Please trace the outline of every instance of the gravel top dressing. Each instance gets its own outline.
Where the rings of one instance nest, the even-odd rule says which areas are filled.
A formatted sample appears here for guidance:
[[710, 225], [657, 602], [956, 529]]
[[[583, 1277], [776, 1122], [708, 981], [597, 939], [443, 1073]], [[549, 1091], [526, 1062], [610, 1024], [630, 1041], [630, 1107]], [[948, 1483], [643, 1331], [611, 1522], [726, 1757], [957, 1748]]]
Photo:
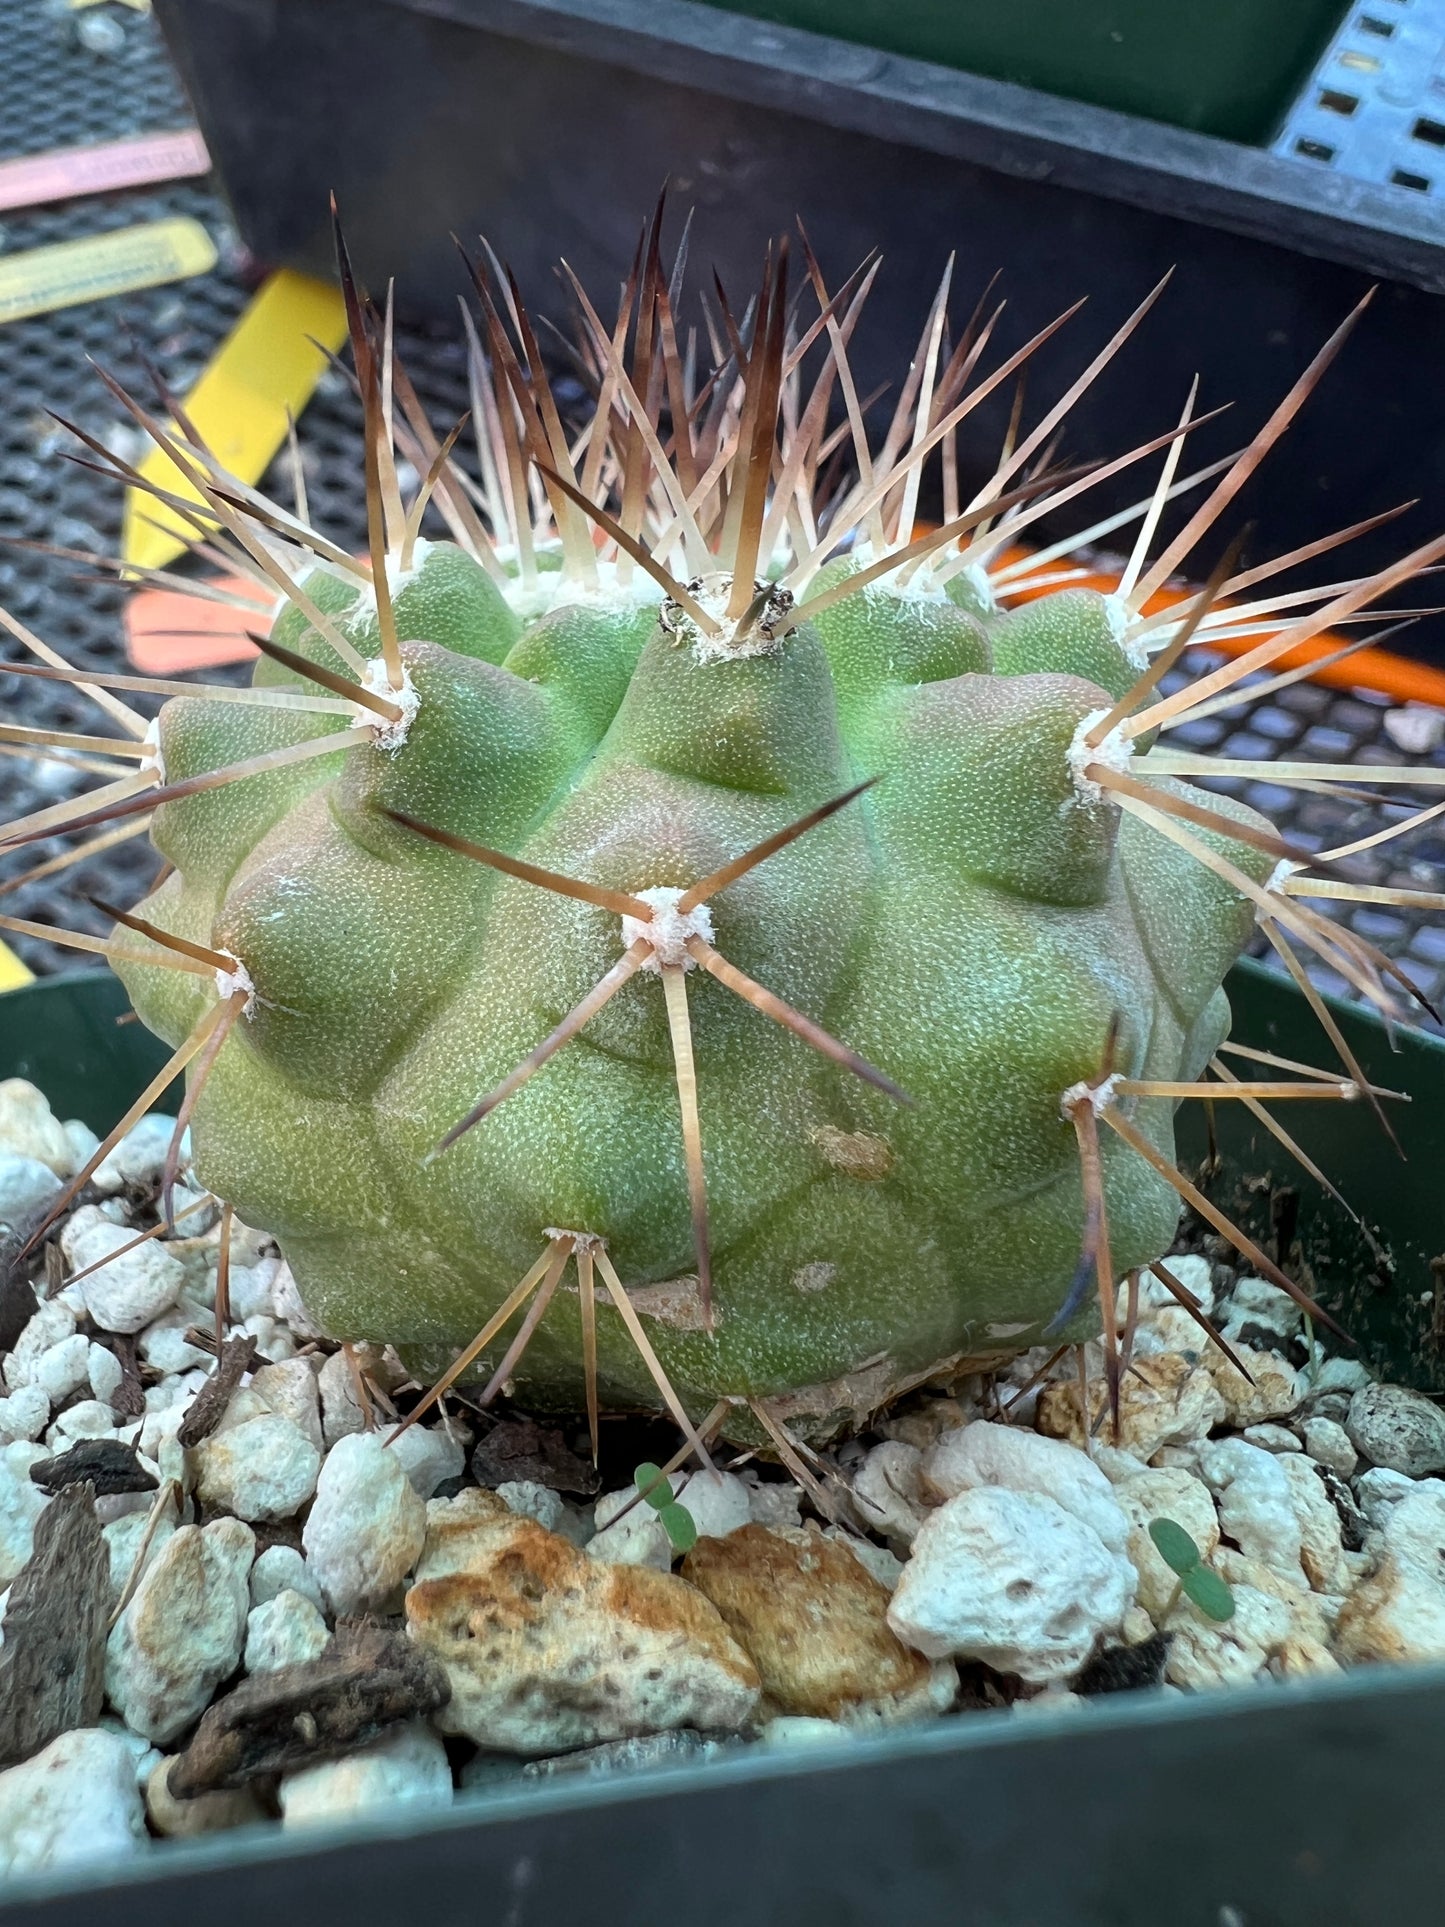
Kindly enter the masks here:
[[[185, 1836], [258, 1822], [295, 1827], [397, 1802], [450, 1803], [461, 1790], [571, 1771], [619, 1770], [751, 1745], [793, 1747], [908, 1722], [1075, 1706], [1117, 1690], [1164, 1694], [1445, 1656], [1445, 1414], [1417, 1392], [1374, 1382], [1355, 1360], [1326, 1355], [1284, 1291], [1235, 1269], [1210, 1239], [1170, 1259], [1170, 1271], [1228, 1342], [1233, 1363], [1161, 1285], [1144, 1282], [1114, 1438], [1100, 1348], [1027, 1351], [998, 1373], [911, 1395], [865, 1436], [801, 1461], [802, 1483], [745, 1453], [669, 1473], [682, 1524], [636, 1460], [665, 1454], [669, 1436], [656, 1421], [606, 1420], [596, 1472], [585, 1426], [474, 1410], [461, 1388], [400, 1429], [425, 1390], [384, 1347], [333, 1345], [309, 1316], [273, 1243], [222, 1214], [207, 1194], [178, 1186], [170, 1235], [153, 1235], [172, 1120], [149, 1116], [107, 1158], [51, 1240], [36, 1284], [13, 1266], [0, 1295], [0, 1762], [0, 1869], [16, 1875], [143, 1853], [152, 1836]], [[96, 1146], [85, 1126], [55, 1119], [41, 1092], [15, 1079], [0, 1086], [0, 1219], [21, 1234]]]

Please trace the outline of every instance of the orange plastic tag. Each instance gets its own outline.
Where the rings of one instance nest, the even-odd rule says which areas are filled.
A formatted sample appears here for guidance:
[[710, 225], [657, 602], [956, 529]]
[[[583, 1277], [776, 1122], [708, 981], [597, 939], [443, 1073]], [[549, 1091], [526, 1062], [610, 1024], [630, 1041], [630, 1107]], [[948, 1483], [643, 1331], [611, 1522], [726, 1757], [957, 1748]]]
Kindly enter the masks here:
[[264, 600], [256, 586], [242, 577], [207, 578], [211, 586], [255, 600], [255, 614], [190, 596], [180, 591], [157, 589], [134, 592], [125, 609], [126, 651], [132, 666], [143, 675], [167, 676], [247, 660], [259, 654], [246, 631], [268, 632], [274, 603]]

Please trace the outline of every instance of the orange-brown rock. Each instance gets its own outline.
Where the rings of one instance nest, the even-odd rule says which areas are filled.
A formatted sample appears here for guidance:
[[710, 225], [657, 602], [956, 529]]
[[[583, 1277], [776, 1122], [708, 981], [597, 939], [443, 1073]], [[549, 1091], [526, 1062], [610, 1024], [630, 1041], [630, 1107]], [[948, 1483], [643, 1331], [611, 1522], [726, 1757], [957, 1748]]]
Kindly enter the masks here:
[[777, 1712], [851, 1721], [891, 1721], [947, 1710], [956, 1692], [957, 1678], [951, 1662], [931, 1662], [902, 1644], [886, 1622], [889, 1593], [844, 1545], [828, 1540], [816, 1526], [771, 1529], [753, 1523], [721, 1539], [700, 1539], [683, 1564], [683, 1577], [709, 1600], [757, 1666], [770, 1707]]
[[669, 1573], [590, 1561], [564, 1538], [511, 1511], [490, 1492], [470, 1488], [453, 1499], [429, 1504], [427, 1543], [406, 1603], [409, 1633], [445, 1668], [453, 1694], [437, 1723], [488, 1747], [530, 1756], [685, 1727], [733, 1731], [749, 1723], [759, 1699], [759, 1675], [714, 1608], [697, 1591]]

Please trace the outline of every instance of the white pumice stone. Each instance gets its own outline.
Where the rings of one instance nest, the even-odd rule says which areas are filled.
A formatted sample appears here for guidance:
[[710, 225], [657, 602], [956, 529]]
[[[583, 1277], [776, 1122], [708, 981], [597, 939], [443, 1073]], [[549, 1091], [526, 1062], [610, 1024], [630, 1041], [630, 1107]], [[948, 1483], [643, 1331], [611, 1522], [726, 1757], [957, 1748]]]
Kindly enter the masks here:
[[264, 1604], [289, 1590], [308, 1600], [320, 1610], [324, 1610], [324, 1599], [319, 1585], [302, 1554], [292, 1546], [279, 1544], [269, 1547], [257, 1557], [250, 1574], [250, 1600], [253, 1608]]
[[1199, 1468], [1204, 1481], [1215, 1494], [1221, 1530], [1245, 1554], [1298, 1583], [1301, 1571], [1301, 1532], [1284, 1463], [1276, 1456], [1235, 1436], [1207, 1443], [1199, 1449]]
[[113, 1864], [138, 1854], [146, 1839], [145, 1817], [131, 1752], [122, 1737], [99, 1728], [81, 1728], [62, 1734], [29, 1760], [0, 1774], [0, 1877], [34, 1874], [91, 1862]]
[[[112, 1608], [118, 1599], [130, 1576], [146, 1533], [149, 1512], [137, 1511], [105, 1524], [102, 1533], [109, 1560]], [[177, 1529], [173, 1508], [168, 1508], [158, 1519], [149, 1541], [146, 1563], [148, 1568]]]
[[48, 1501], [47, 1497], [29, 1476], [30, 1466], [51, 1454], [44, 1447], [24, 1441], [14, 1441], [0, 1449], [0, 1586], [8, 1586], [32, 1556], [34, 1525]]
[[23, 1225], [47, 1206], [63, 1190], [62, 1181], [47, 1164], [37, 1159], [12, 1152], [0, 1152], [0, 1223], [14, 1227]]
[[451, 1436], [444, 1426], [427, 1427], [418, 1424], [401, 1433], [395, 1427], [381, 1436], [395, 1439], [387, 1448], [398, 1457], [412, 1486], [422, 1500], [430, 1499], [443, 1482], [460, 1476], [465, 1466], [465, 1452], [460, 1442]]
[[1301, 1428], [1301, 1433], [1304, 1449], [1308, 1456], [1343, 1478], [1352, 1476], [1358, 1463], [1358, 1454], [1345, 1428], [1335, 1420], [1321, 1416], [1306, 1418]]
[[95, 1132], [80, 1119], [70, 1119], [63, 1123], [62, 1128], [69, 1148], [71, 1169], [69, 1175], [73, 1176], [86, 1167], [98, 1149], [101, 1141]]
[[296, 1590], [285, 1589], [251, 1610], [248, 1616], [243, 1663], [247, 1673], [268, 1671], [313, 1660], [323, 1652], [329, 1636], [325, 1618], [314, 1603]]
[[[107, 1155], [93, 1175], [92, 1182], [101, 1192], [118, 1192], [127, 1185], [150, 1185], [161, 1178], [175, 1126], [176, 1119], [152, 1112], [139, 1120]], [[188, 1164], [190, 1147], [188, 1131], [181, 1144], [181, 1168]]]
[[0, 1399], [0, 1445], [37, 1439], [48, 1425], [50, 1416], [50, 1400], [37, 1384], [22, 1385], [8, 1396]]
[[343, 1615], [379, 1606], [411, 1570], [422, 1549], [426, 1531], [426, 1507], [411, 1484], [401, 1463], [376, 1434], [364, 1433], [345, 1436], [332, 1447], [320, 1471], [315, 1500], [302, 1532], [308, 1563], [333, 1611]]
[[130, 1334], [139, 1332], [175, 1303], [185, 1282], [185, 1268], [155, 1240], [124, 1251], [120, 1249], [132, 1242], [134, 1234], [123, 1226], [96, 1223], [75, 1242], [73, 1260], [79, 1270], [112, 1253], [118, 1253], [79, 1282], [90, 1317], [101, 1330]]
[[1370, 1383], [1353, 1393], [1344, 1429], [1361, 1455], [1374, 1464], [1416, 1478], [1445, 1470], [1445, 1412], [1422, 1395], [1401, 1386]]
[[1109, 1548], [1093, 1528], [1047, 1495], [992, 1486], [967, 1489], [930, 1514], [921, 1526], [889, 1606], [888, 1622], [901, 1640], [931, 1658], [969, 1657], [1038, 1685], [1069, 1678], [1085, 1663], [1100, 1637], [1118, 1633], [1134, 1597], [1137, 1574], [1126, 1556]]
[[179, 1735], [208, 1705], [217, 1686], [236, 1669], [243, 1647], [249, 1601], [247, 1580], [255, 1549], [254, 1533], [236, 1519], [219, 1519], [203, 1528], [190, 1525], [177, 1529], [148, 1567], [131, 1601], [109, 1636], [106, 1661], [106, 1691], [111, 1703], [132, 1730], [163, 1743]]
[[971, 1488], [994, 1487], [1045, 1494], [1093, 1529], [1110, 1551], [1126, 1557], [1130, 1525], [1104, 1473], [1083, 1453], [1063, 1442], [1001, 1424], [979, 1421], [941, 1435], [922, 1460], [923, 1485], [945, 1500]]
[[67, 1305], [53, 1299], [43, 1302], [29, 1319], [4, 1363], [5, 1379], [10, 1392], [32, 1381], [36, 1362], [56, 1344], [76, 1333], [76, 1315]]
[[594, 1511], [596, 1533], [585, 1548], [586, 1556], [603, 1564], [644, 1567], [663, 1572], [670, 1571], [674, 1555], [672, 1544], [654, 1509], [638, 1497], [635, 1485], [598, 1497]]
[[108, 1403], [88, 1398], [72, 1404], [57, 1416], [46, 1432], [46, 1441], [57, 1453], [84, 1439], [116, 1438], [120, 1436], [113, 1410]]
[[337, 1351], [329, 1356], [322, 1365], [319, 1376], [319, 1390], [325, 1446], [329, 1449], [343, 1437], [364, 1432], [366, 1428], [366, 1417], [356, 1398], [352, 1371], [344, 1351]]
[[89, 1385], [89, 1355], [91, 1340], [77, 1332], [49, 1347], [34, 1362], [29, 1375], [29, 1383], [39, 1386], [54, 1406], [59, 1405], [82, 1387]]
[[87, 1381], [95, 1398], [109, 1404], [121, 1387], [124, 1375], [119, 1358], [108, 1347], [92, 1341], [89, 1345], [87, 1357]]
[[444, 1744], [434, 1731], [419, 1723], [401, 1729], [341, 1759], [306, 1767], [283, 1777], [279, 1794], [285, 1828], [338, 1821], [357, 1814], [404, 1806], [437, 1807], [451, 1805], [453, 1794], [451, 1771]]
[[55, 1118], [45, 1097], [35, 1086], [22, 1079], [12, 1078], [0, 1082], [0, 1149], [17, 1156], [32, 1159], [47, 1166], [58, 1179], [70, 1178], [75, 1168], [71, 1146], [63, 1125]]
[[185, 1334], [192, 1327], [205, 1327], [209, 1322], [209, 1314], [186, 1292], [172, 1308], [159, 1314], [148, 1323], [139, 1335], [139, 1349], [142, 1359], [155, 1370], [169, 1377], [194, 1369], [206, 1369], [212, 1361], [210, 1354], [186, 1339]]
[[227, 1511], [246, 1521], [289, 1519], [297, 1514], [314, 1493], [321, 1464], [320, 1450], [288, 1419], [266, 1413], [230, 1430], [215, 1432], [195, 1448], [196, 1493], [207, 1511]]

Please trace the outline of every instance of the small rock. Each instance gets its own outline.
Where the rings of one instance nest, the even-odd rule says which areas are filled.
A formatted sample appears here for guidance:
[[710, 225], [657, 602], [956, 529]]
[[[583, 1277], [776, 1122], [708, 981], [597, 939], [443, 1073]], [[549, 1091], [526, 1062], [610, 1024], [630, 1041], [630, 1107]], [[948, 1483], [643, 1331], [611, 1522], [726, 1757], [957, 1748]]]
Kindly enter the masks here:
[[75, 1169], [70, 1141], [63, 1126], [54, 1116], [44, 1095], [33, 1085], [22, 1079], [14, 1078], [0, 1082], [0, 1147], [16, 1156], [34, 1160], [48, 1167], [57, 1179], [69, 1178]]
[[1415, 1478], [1445, 1470], [1445, 1412], [1419, 1393], [1395, 1385], [1367, 1384], [1352, 1395], [1345, 1429], [1360, 1454], [1374, 1464]]
[[[1215, 1292], [1212, 1267], [1208, 1259], [1196, 1253], [1170, 1255], [1166, 1262], [1175, 1280], [1190, 1296], [1205, 1315], [1211, 1315], [1215, 1302]], [[1140, 1304], [1142, 1317], [1147, 1317], [1155, 1311], [1174, 1309], [1178, 1303], [1162, 1281], [1146, 1270], [1141, 1276]]]
[[324, 1443], [328, 1450], [344, 1437], [367, 1431], [367, 1419], [357, 1399], [353, 1373], [344, 1351], [337, 1351], [329, 1356], [321, 1367], [318, 1383]]
[[49, 1166], [37, 1159], [9, 1152], [0, 1152], [0, 1223], [13, 1227], [24, 1226], [44, 1209], [63, 1189], [62, 1183]]
[[889, 1622], [903, 1641], [929, 1656], [976, 1659], [1001, 1672], [1017, 1674], [1030, 1684], [1046, 1684], [1069, 1677], [1087, 1660], [1100, 1636], [1117, 1633], [1135, 1593], [1136, 1573], [1126, 1557], [1107, 1548], [1093, 1529], [1046, 1495], [986, 1487], [964, 1491], [930, 1515], [921, 1528], [889, 1608]]
[[1192, 1537], [1203, 1559], [1208, 1561], [1220, 1539], [1214, 1502], [1207, 1487], [1191, 1473], [1177, 1468], [1149, 1468], [1115, 1488], [1115, 1497], [1131, 1523], [1127, 1551], [1139, 1575], [1138, 1602], [1154, 1621], [1161, 1619], [1173, 1598], [1178, 1577], [1162, 1560], [1149, 1535], [1148, 1526], [1157, 1519], [1173, 1520]]
[[1416, 757], [1426, 757], [1439, 747], [1445, 735], [1445, 711], [1432, 705], [1408, 702], [1403, 707], [1386, 711], [1382, 719], [1383, 729], [1392, 743], [1408, 755]]
[[437, 1718], [440, 1727], [501, 1751], [537, 1755], [684, 1726], [732, 1732], [749, 1722], [760, 1692], [756, 1671], [708, 1600], [672, 1574], [590, 1561], [558, 1535], [514, 1514], [489, 1491], [474, 1488], [428, 1507], [427, 1546], [405, 1604], [411, 1637], [443, 1664], [453, 1697]]
[[89, 1861], [117, 1862], [137, 1853], [146, 1837], [144, 1814], [130, 1749], [120, 1737], [93, 1726], [66, 1732], [28, 1761], [0, 1774], [0, 1875], [32, 1874]]
[[247, 1521], [289, 1519], [297, 1513], [316, 1490], [321, 1461], [320, 1452], [289, 1419], [267, 1414], [250, 1420], [232, 1430], [216, 1432], [195, 1448], [196, 1492], [207, 1511], [225, 1511]]
[[[550, 1531], [562, 1531], [565, 1514], [565, 1504], [560, 1494], [551, 1488], [530, 1480], [504, 1481], [494, 1488], [497, 1496], [518, 1516], [530, 1518]], [[628, 1491], [607, 1496], [616, 1502], [612, 1511], [620, 1510], [622, 1502], [632, 1495]]]
[[1198, 1460], [1203, 1479], [1216, 1495], [1221, 1531], [1247, 1555], [1297, 1581], [1301, 1572], [1301, 1534], [1291, 1485], [1286, 1474], [1287, 1462], [1238, 1438], [1224, 1438], [1201, 1447]]
[[929, 1503], [922, 1476], [923, 1454], [917, 1445], [891, 1438], [871, 1449], [852, 1479], [853, 1502], [864, 1524], [887, 1540], [890, 1548], [906, 1557]]
[[25, 1325], [4, 1364], [6, 1385], [11, 1392], [31, 1382], [36, 1362], [55, 1345], [75, 1333], [77, 1322], [74, 1312], [57, 1298], [41, 1304]]
[[[903, 1561], [885, 1547], [838, 1526], [824, 1527], [824, 1536], [845, 1548], [890, 1595], [895, 1589], [904, 1568]], [[801, 1529], [796, 1523], [770, 1529], [785, 1533]]]
[[991, 1486], [1047, 1495], [1095, 1531], [1112, 1553], [1126, 1553], [1130, 1529], [1108, 1478], [1085, 1454], [1057, 1439], [995, 1423], [980, 1421], [942, 1436], [922, 1461], [923, 1487], [945, 1501], [966, 1490]]
[[185, 1268], [155, 1240], [123, 1250], [135, 1236], [127, 1227], [98, 1222], [77, 1240], [72, 1260], [80, 1270], [113, 1253], [119, 1253], [79, 1282], [90, 1319], [102, 1330], [123, 1333], [139, 1332], [175, 1303], [185, 1282]]
[[[111, 1602], [113, 1608], [129, 1577], [144, 1538], [148, 1520], [148, 1512], [135, 1512], [106, 1524], [103, 1528], [110, 1568]], [[151, 1535], [147, 1553], [147, 1567], [157, 1557], [161, 1549], [174, 1534], [177, 1524], [172, 1506], [161, 1514]]]
[[[1149, 1461], [1162, 1446], [1202, 1439], [1225, 1415], [1225, 1403], [1210, 1373], [1189, 1353], [1171, 1352], [1137, 1358], [1121, 1383], [1121, 1423], [1119, 1445], [1139, 1459]], [[1082, 1449], [1086, 1430], [1081, 1422], [1079, 1386], [1073, 1381], [1047, 1384], [1038, 1404], [1038, 1430], [1047, 1436], [1066, 1439]], [[1097, 1379], [1091, 1382], [1089, 1429], [1102, 1419], [1107, 1400], [1107, 1388]]]
[[[161, 1178], [177, 1120], [159, 1113], [151, 1113], [139, 1120], [107, 1155], [93, 1175], [92, 1183], [100, 1192], [115, 1193], [129, 1185], [149, 1186]], [[183, 1169], [189, 1159], [189, 1136], [188, 1132], [181, 1145], [181, 1162]]]
[[47, 1496], [28, 1478], [30, 1465], [49, 1456], [43, 1448], [18, 1440], [0, 1449], [0, 1587], [8, 1587], [31, 1558], [35, 1523], [48, 1501]]
[[766, 1721], [762, 1728], [761, 1737], [763, 1745], [771, 1750], [794, 1750], [832, 1744], [853, 1739], [850, 1727], [837, 1720], [803, 1715], [782, 1715]]
[[378, 1607], [409, 1573], [423, 1547], [427, 1529], [426, 1507], [410, 1483], [402, 1464], [374, 1433], [344, 1435], [331, 1449], [320, 1471], [314, 1503], [303, 1530], [303, 1543], [309, 1565], [333, 1611], [346, 1614]]
[[[465, 1469], [465, 1451], [459, 1440], [453, 1437], [444, 1424], [429, 1428], [418, 1424], [399, 1434], [389, 1448], [399, 1459], [416, 1493], [424, 1501], [432, 1497], [440, 1484], [459, 1477]], [[395, 1431], [382, 1433], [383, 1438], [392, 1438]]]
[[1292, 1628], [1288, 1607], [1278, 1598], [1245, 1584], [1232, 1586], [1235, 1610], [1230, 1620], [1220, 1623], [1209, 1620], [1184, 1599], [1169, 1620], [1170, 1643], [1165, 1675], [1170, 1683], [1191, 1690], [1248, 1683], [1264, 1674], [1271, 1658], [1291, 1640]]
[[1272, 1350], [1274, 1343], [1285, 1344], [1301, 1330], [1302, 1310], [1289, 1293], [1267, 1280], [1253, 1276], [1243, 1276], [1238, 1280], [1228, 1306], [1228, 1313], [1222, 1333], [1232, 1344], [1259, 1345], [1266, 1350]]
[[283, 1259], [273, 1281], [272, 1296], [275, 1316], [287, 1325], [295, 1335], [303, 1340], [316, 1340], [328, 1337], [323, 1328], [311, 1318], [304, 1305], [291, 1268]]
[[1252, 1384], [1218, 1348], [1210, 1346], [1204, 1362], [1224, 1403], [1224, 1416], [1230, 1424], [1246, 1427], [1290, 1416], [1299, 1407], [1305, 1392], [1304, 1382], [1288, 1361], [1274, 1353], [1241, 1344], [1233, 1348], [1253, 1380]]
[[261, 1367], [231, 1403], [217, 1429], [219, 1434], [262, 1414], [270, 1414], [288, 1421], [307, 1439], [320, 1457], [325, 1448], [319, 1401], [318, 1376], [311, 1359], [289, 1358]]
[[0, 1398], [0, 1445], [36, 1439], [48, 1425], [50, 1417], [50, 1401], [38, 1385], [21, 1386], [6, 1398]]
[[1339, 1392], [1351, 1393], [1374, 1382], [1368, 1370], [1360, 1360], [1352, 1357], [1334, 1356], [1323, 1360], [1313, 1375], [1310, 1386], [1311, 1396]]
[[418, 1723], [378, 1740], [344, 1758], [293, 1771], [282, 1780], [278, 1795], [286, 1828], [338, 1821], [357, 1814], [401, 1805], [431, 1807], [450, 1805], [453, 1795], [451, 1770], [443, 1742], [425, 1725]]
[[114, 1413], [109, 1404], [93, 1399], [82, 1399], [68, 1406], [57, 1415], [46, 1434], [46, 1442], [54, 1454], [61, 1454], [78, 1441], [116, 1439], [119, 1435]]
[[1304, 1420], [1301, 1432], [1304, 1449], [1308, 1456], [1346, 1480], [1352, 1475], [1358, 1462], [1357, 1452], [1344, 1427], [1328, 1417], [1315, 1416]]
[[186, 1333], [193, 1327], [204, 1327], [210, 1324], [209, 1314], [191, 1296], [183, 1295], [174, 1307], [152, 1319], [139, 1334], [139, 1349], [142, 1359], [155, 1371], [166, 1375], [181, 1374], [193, 1369], [206, 1370], [213, 1362], [212, 1354], [188, 1340]]
[[229, 1295], [232, 1320], [243, 1322], [259, 1314], [276, 1321], [274, 1285], [280, 1267], [278, 1259], [262, 1258], [253, 1265], [233, 1265], [229, 1277]]
[[1339, 1595], [1349, 1590], [1350, 1576], [1345, 1563], [1340, 1516], [1312, 1462], [1301, 1455], [1281, 1458], [1280, 1468], [1288, 1483], [1301, 1541], [1301, 1566], [1313, 1592]]
[[748, 1487], [751, 1522], [770, 1527], [798, 1527], [801, 1523], [801, 1494], [793, 1482], [763, 1481], [754, 1475], [743, 1474], [744, 1482]]
[[1377, 1530], [1382, 1528], [1394, 1507], [1415, 1489], [1416, 1481], [1403, 1474], [1384, 1467], [1375, 1467], [1362, 1472], [1355, 1481], [1354, 1490], [1368, 1524]]
[[599, 1497], [594, 1508], [595, 1533], [585, 1548], [587, 1557], [600, 1563], [670, 1572], [675, 1554], [672, 1543], [655, 1510], [639, 1498], [634, 1485]]
[[328, 1642], [329, 1634], [324, 1616], [315, 1604], [296, 1590], [284, 1589], [269, 1600], [253, 1608], [248, 1616], [243, 1665], [249, 1674], [305, 1663], [320, 1656]]
[[248, 1604], [247, 1578], [254, 1553], [254, 1534], [235, 1519], [221, 1519], [203, 1528], [183, 1525], [171, 1536], [148, 1567], [128, 1607], [110, 1634], [107, 1653], [106, 1682], [109, 1701], [133, 1730], [161, 1743], [177, 1736], [207, 1706], [217, 1685], [235, 1670], [242, 1653]]
[[99, 1401], [114, 1406], [114, 1401], [124, 1382], [124, 1371], [120, 1360], [114, 1352], [104, 1345], [93, 1342], [89, 1345], [87, 1364], [87, 1381], [94, 1397]]
[[1422, 1482], [1392, 1505], [1381, 1526], [1383, 1553], [1378, 1571], [1355, 1589], [1343, 1606], [1336, 1626], [1336, 1650], [1348, 1664], [1372, 1661], [1425, 1662], [1445, 1660], [1445, 1485], [1435, 1479]]
[[[978, 1414], [956, 1398], [938, 1397], [922, 1397], [914, 1406], [880, 1422], [876, 1428], [885, 1438], [911, 1445], [921, 1453], [927, 1450], [943, 1432], [957, 1429]], [[1047, 1357], [1047, 1351], [1041, 1351], [1040, 1358]]]
[[80, 1119], [65, 1120], [62, 1127], [70, 1153], [70, 1175], [74, 1175], [86, 1166], [99, 1148], [100, 1140], [96, 1133]]
[[685, 1506], [691, 1515], [700, 1538], [723, 1538], [748, 1524], [751, 1518], [750, 1493], [742, 1480], [730, 1473], [701, 1469], [671, 1474], [670, 1482], [676, 1499]]
[[286, 1590], [296, 1591], [319, 1609], [324, 1611], [324, 1601], [320, 1587], [301, 1553], [292, 1546], [278, 1543], [261, 1552], [253, 1565], [250, 1576], [250, 1598], [252, 1607], [260, 1606]]
[[717, 1608], [730, 1632], [755, 1663], [768, 1703], [782, 1712], [859, 1723], [889, 1723], [947, 1710], [957, 1693], [957, 1676], [951, 1664], [930, 1664], [900, 1641], [887, 1622], [890, 1595], [848, 1551], [825, 1538], [816, 1525], [784, 1533], [749, 1524], [722, 1538], [702, 1538], [685, 1559], [681, 1575]]
[[266, 1817], [265, 1811], [249, 1788], [205, 1794], [189, 1799], [179, 1799], [169, 1791], [168, 1778], [173, 1761], [172, 1756], [165, 1756], [155, 1763], [146, 1780], [145, 1791], [146, 1813], [155, 1832], [165, 1837], [187, 1838], [230, 1829], [262, 1820]]
[[1242, 1435], [1247, 1443], [1277, 1455], [1299, 1454], [1304, 1450], [1300, 1438], [1286, 1427], [1269, 1421], [1246, 1426]]

